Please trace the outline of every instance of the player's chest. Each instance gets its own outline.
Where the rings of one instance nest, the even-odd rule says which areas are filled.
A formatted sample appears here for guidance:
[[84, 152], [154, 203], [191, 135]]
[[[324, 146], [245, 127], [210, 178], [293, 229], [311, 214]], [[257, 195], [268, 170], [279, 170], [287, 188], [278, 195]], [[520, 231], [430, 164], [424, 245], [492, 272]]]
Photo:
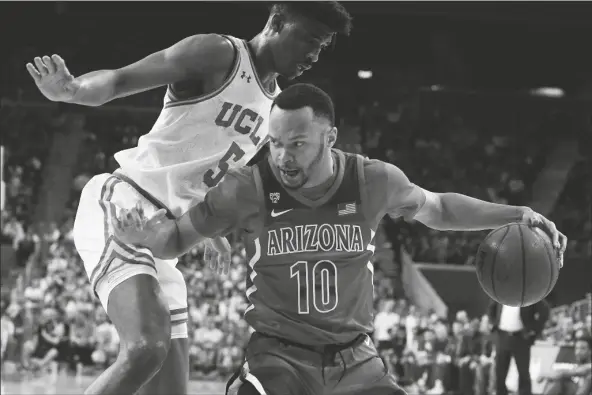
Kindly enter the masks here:
[[263, 252], [268, 257], [292, 255], [325, 254], [341, 257], [355, 256], [366, 252], [373, 237], [373, 230], [369, 227], [356, 202], [349, 203], [329, 203], [317, 208], [313, 208], [301, 206], [289, 207], [282, 205], [272, 208], [265, 213], [264, 225], [260, 237], [260, 241]]

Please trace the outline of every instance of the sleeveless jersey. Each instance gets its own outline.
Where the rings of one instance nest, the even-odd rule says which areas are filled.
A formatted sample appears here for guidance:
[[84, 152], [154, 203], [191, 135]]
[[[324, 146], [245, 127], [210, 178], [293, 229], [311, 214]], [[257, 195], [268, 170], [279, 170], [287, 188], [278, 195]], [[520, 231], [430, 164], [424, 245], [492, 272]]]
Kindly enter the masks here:
[[166, 207], [176, 216], [181, 215], [198, 202], [202, 201], [208, 189], [216, 185], [231, 167], [244, 166], [264, 143], [268, 128], [268, 119], [273, 99], [280, 91], [277, 84], [273, 95], [266, 92], [257, 75], [252, 57], [245, 41], [225, 35], [235, 46], [235, 62], [229, 75], [221, 87], [212, 93], [191, 100], [177, 101], [169, 86], [162, 111], [150, 132], [139, 139], [137, 147], [116, 153], [115, 158], [119, 164], [122, 172]]
[[245, 319], [256, 331], [307, 345], [322, 345], [350, 342], [360, 334], [372, 331], [373, 311], [373, 266], [370, 261], [374, 251], [372, 243], [376, 229], [363, 215], [360, 188], [363, 188], [363, 159], [359, 156], [336, 151], [341, 165], [334, 184], [322, 199], [306, 204], [286, 190], [276, 178], [266, 159], [258, 164], [261, 183], [260, 190], [265, 201], [263, 229], [251, 239], [246, 238], [246, 250], [249, 258], [246, 294], [250, 303], [245, 312]]

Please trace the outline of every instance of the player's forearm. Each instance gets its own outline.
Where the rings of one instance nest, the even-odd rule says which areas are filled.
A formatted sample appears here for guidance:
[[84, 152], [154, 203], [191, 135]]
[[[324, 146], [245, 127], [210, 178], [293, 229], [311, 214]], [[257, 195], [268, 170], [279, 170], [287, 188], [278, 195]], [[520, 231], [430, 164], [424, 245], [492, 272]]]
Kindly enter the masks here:
[[175, 221], [167, 221], [166, 225], [166, 229], [161, 240], [152, 251], [155, 257], [163, 259], [173, 259], [185, 254], [189, 251], [197, 244], [204, 240], [206, 238], [198, 233], [193, 226], [188, 214], [182, 215], [182, 217]]
[[118, 73], [114, 70], [98, 70], [83, 75], [76, 78], [75, 81], [79, 86], [70, 103], [89, 106], [100, 106], [114, 99], [116, 95], [116, 90], [118, 78]]
[[427, 218], [420, 219], [421, 222], [430, 227], [437, 230], [470, 231], [474, 231], [490, 229], [494, 229], [509, 223], [521, 221], [525, 212], [530, 209], [525, 207], [505, 205], [488, 202], [457, 193], [437, 193], [437, 198], [438, 202]]

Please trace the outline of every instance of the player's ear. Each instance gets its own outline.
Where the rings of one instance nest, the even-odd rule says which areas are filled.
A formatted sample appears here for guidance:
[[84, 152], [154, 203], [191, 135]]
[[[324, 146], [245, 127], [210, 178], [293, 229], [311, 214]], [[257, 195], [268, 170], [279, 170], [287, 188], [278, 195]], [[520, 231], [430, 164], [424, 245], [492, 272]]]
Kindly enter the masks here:
[[280, 33], [285, 25], [285, 18], [282, 14], [276, 13], [271, 16], [270, 21], [270, 26], [272, 31], [276, 33]]
[[327, 133], [327, 142], [329, 147], [331, 148], [335, 145], [337, 138], [338, 133], [338, 129], [336, 127], [332, 127]]

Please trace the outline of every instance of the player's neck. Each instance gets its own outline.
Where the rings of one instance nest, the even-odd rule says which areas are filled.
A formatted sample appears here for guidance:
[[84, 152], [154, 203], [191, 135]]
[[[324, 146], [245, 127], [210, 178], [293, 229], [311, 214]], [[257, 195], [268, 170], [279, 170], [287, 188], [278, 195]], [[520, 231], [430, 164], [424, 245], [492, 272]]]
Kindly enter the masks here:
[[260, 33], [248, 42], [249, 49], [254, 58], [255, 68], [260, 80], [264, 86], [271, 86], [273, 82], [279, 74], [273, 70], [273, 60], [271, 52], [264, 40], [263, 33]]
[[333, 179], [337, 172], [336, 159], [331, 151], [322, 161], [319, 165], [318, 170], [314, 172], [315, 177], [309, 180], [302, 188], [312, 188], [317, 187]]

